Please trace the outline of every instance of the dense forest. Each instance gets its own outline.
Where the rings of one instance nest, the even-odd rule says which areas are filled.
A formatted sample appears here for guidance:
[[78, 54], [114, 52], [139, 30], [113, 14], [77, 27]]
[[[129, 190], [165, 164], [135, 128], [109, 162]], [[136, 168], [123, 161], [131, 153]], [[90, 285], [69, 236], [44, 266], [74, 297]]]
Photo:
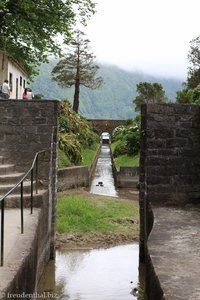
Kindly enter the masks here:
[[[176, 95], [176, 91], [181, 89], [182, 80], [161, 78], [138, 72], [129, 72], [115, 66], [105, 65], [100, 65], [99, 75], [103, 77], [104, 81], [103, 85], [99, 89], [93, 90], [81, 87], [79, 113], [88, 118], [105, 119], [126, 119], [134, 117], [136, 114], [133, 102], [133, 100], [136, 95], [136, 84], [143, 81], [152, 82], [158, 82], [162, 84], [166, 92], [166, 96], [172, 101], [174, 101]], [[52, 60], [47, 64], [41, 64], [39, 71], [39, 75], [34, 78], [30, 85], [35, 94], [42, 94], [44, 99], [60, 99], [58, 100], [68, 99], [72, 104], [73, 98], [73, 88], [62, 88], [57, 85], [57, 83], [51, 80], [51, 72], [56, 63], [56, 60]]]

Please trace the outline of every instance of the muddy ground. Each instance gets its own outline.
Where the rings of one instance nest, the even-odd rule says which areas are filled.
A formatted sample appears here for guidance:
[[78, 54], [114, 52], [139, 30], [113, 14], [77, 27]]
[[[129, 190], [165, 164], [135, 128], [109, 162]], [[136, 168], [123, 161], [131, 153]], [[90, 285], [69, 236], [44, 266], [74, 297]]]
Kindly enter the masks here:
[[[139, 220], [131, 220], [127, 220], [128, 224], [128, 229], [126, 233], [100, 233], [96, 232], [82, 233], [72, 233], [56, 234], [56, 249], [66, 249], [70, 250], [79, 249], [88, 249], [107, 248], [112, 247], [118, 245], [122, 245], [132, 243], [135, 241], [138, 241], [139, 233]], [[129, 189], [121, 189], [120, 196], [116, 198], [114, 197], [108, 197], [117, 200], [122, 200], [130, 202], [134, 202], [138, 206], [138, 191]], [[99, 199], [103, 196], [99, 195], [90, 194], [85, 188], [77, 188], [79, 189], [73, 189], [59, 194], [59, 195], [72, 194], [81, 195], [85, 195], [92, 199]]]

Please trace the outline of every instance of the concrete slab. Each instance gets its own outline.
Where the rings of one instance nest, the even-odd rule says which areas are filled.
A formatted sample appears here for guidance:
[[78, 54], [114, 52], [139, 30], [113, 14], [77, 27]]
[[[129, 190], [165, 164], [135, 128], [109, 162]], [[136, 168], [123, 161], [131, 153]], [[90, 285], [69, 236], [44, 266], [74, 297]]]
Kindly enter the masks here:
[[13, 278], [20, 265], [21, 262], [30, 250], [35, 234], [36, 228], [37, 228], [40, 209], [34, 208], [32, 216], [30, 213], [30, 209], [24, 209], [24, 232], [25, 233], [21, 234], [21, 228], [20, 209], [5, 209], [5, 230], [4, 237], [5, 235], [4, 244], [4, 266], [0, 268], [0, 292], [2, 292]]
[[128, 176], [118, 175], [117, 178], [117, 186], [121, 188], [137, 188], [139, 181], [139, 177], [137, 176]]
[[187, 210], [175, 208], [159, 207], [161, 208], [153, 208], [154, 216], [154, 226], [149, 236], [148, 247], [155, 271], [158, 277], [165, 296], [166, 300], [200, 300], [200, 210], [196, 209], [189, 209]]

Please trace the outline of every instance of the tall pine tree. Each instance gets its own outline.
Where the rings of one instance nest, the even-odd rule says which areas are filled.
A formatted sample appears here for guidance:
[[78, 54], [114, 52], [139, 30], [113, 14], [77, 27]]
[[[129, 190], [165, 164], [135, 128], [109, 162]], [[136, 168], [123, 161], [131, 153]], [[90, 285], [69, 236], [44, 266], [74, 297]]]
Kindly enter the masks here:
[[87, 39], [85, 39], [85, 35], [82, 31], [78, 30], [74, 33], [74, 40], [66, 40], [65, 43], [68, 47], [68, 52], [58, 63], [52, 70], [52, 79], [58, 83], [61, 87], [69, 87], [75, 86], [74, 95], [73, 110], [78, 113], [79, 105], [80, 85], [93, 89], [100, 87], [103, 82], [102, 78], [96, 76], [99, 68], [94, 62], [95, 56], [90, 51], [89, 45], [90, 41]]

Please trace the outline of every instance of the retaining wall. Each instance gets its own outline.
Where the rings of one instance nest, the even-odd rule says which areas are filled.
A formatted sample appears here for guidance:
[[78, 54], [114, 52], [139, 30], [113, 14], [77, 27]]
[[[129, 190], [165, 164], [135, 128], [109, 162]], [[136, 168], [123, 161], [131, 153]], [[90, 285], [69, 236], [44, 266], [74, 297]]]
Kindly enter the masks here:
[[118, 174], [121, 176], [130, 177], [139, 176], [139, 167], [120, 167]]
[[60, 193], [60, 191], [64, 191], [68, 189], [80, 187], [87, 187], [90, 185], [91, 181], [92, 175], [96, 166], [97, 161], [100, 149], [101, 148], [98, 148], [93, 163], [89, 166], [78, 166], [68, 167], [61, 169], [58, 170], [58, 180], [57, 189]]
[[68, 167], [63, 169], [59, 169], [58, 172], [58, 191], [64, 191], [68, 189], [80, 187], [87, 187], [89, 184], [89, 168], [84, 166], [75, 166], [73, 167]]
[[23, 292], [27, 281], [27, 286], [26, 291], [31, 293], [36, 285], [46, 261], [54, 257], [55, 251], [55, 217], [56, 195], [56, 178], [57, 138], [59, 101], [34, 101], [0, 100], [0, 155], [5, 157], [5, 162], [15, 164], [17, 171], [25, 172], [30, 168], [34, 156], [36, 152], [45, 149], [50, 149], [40, 160], [39, 176], [45, 183], [47, 191], [41, 204], [41, 212], [38, 223], [38, 227], [34, 242], [27, 255], [27, 259], [22, 269], [19, 269], [17, 275], [10, 284], [12, 288], [11, 292]]
[[155, 206], [165, 206], [170, 205], [184, 207], [189, 204], [199, 205], [200, 201], [200, 109], [200, 105], [181, 105], [177, 104], [159, 105], [142, 105], [142, 128], [141, 147], [140, 170], [140, 262], [144, 262], [146, 266], [145, 279], [145, 288], [148, 300], [162, 299], [162, 290], [159, 283], [160, 279], [155, 272], [150, 258], [151, 254], [148, 249], [148, 236], [153, 225], [153, 211]]

